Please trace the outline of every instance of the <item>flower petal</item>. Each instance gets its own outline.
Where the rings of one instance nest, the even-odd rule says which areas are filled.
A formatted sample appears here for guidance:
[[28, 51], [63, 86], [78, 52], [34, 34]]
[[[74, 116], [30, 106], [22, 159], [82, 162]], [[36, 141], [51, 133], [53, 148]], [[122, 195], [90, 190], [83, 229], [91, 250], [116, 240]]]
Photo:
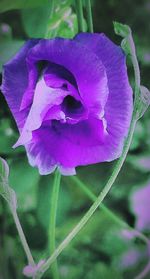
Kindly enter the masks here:
[[79, 94], [77, 86], [76, 81], [71, 73], [65, 68], [61, 66], [56, 64], [50, 63], [50, 66], [44, 71], [44, 75], [43, 76], [47, 86], [54, 88], [62, 88], [69, 91], [70, 93], [70, 95], [74, 96], [75, 99], [81, 101], [81, 98]]
[[26, 57], [29, 50], [38, 43], [39, 40], [33, 39], [34, 40], [29, 40], [20, 50], [9, 62], [4, 65], [3, 77], [3, 81], [1, 89], [4, 95], [12, 113], [13, 113], [15, 119], [19, 128], [22, 128], [24, 124], [25, 119], [28, 114], [28, 110], [20, 112], [19, 110], [23, 95], [27, 86], [28, 82], [28, 71], [26, 63]]
[[46, 125], [41, 127], [37, 130], [33, 132], [32, 142], [26, 145], [26, 149], [31, 163], [31, 157], [32, 159], [32, 165], [37, 166], [42, 174], [47, 174], [51, 169], [57, 166], [61, 169], [66, 172], [71, 169], [70, 173], [75, 172], [74, 169], [76, 166], [90, 164], [97, 162], [101, 159], [99, 153], [97, 154], [99, 147], [104, 142], [105, 138], [105, 132], [103, 126], [103, 122], [98, 119], [91, 119], [86, 120], [82, 121], [74, 125], [68, 124], [63, 124], [58, 121], [52, 121], [51, 126]]
[[[22, 130], [21, 134], [17, 142], [14, 146], [15, 147], [26, 144], [28, 142], [32, 139], [32, 131], [38, 129], [41, 125], [43, 120], [49, 111], [52, 116], [53, 112], [54, 114], [51, 118], [55, 117], [56, 110], [54, 111], [50, 111], [50, 109], [61, 104], [64, 98], [64, 97], [68, 95], [68, 91], [65, 91], [61, 89], [54, 89], [47, 86], [46, 85], [44, 80], [43, 79], [38, 82], [36, 87], [32, 105], [29, 113], [24, 126]], [[62, 118], [64, 118], [65, 114], [61, 111], [59, 112], [62, 114]], [[57, 112], [57, 116], [56, 120], [58, 117], [58, 110]], [[50, 119], [50, 114], [49, 117]]]
[[[94, 52], [89, 50], [74, 40], [65, 39], [59, 38], [51, 40], [42, 40], [34, 47], [30, 51], [27, 57], [27, 61], [29, 66], [30, 72], [30, 79], [31, 79], [36, 70], [36, 65], [40, 60], [60, 65], [68, 70], [73, 75], [75, 79], [82, 99], [83, 99], [85, 106], [92, 108], [97, 108], [98, 113], [102, 112], [104, 107], [107, 100], [108, 93], [107, 82], [107, 78], [104, 67], [100, 60]], [[31, 101], [32, 101], [32, 96], [30, 96]]]
[[103, 34], [98, 34], [82, 33], [77, 35], [75, 39], [81, 44], [85, 46], [96, 54], [102, 62], [105, 67], [108, 81], [108, 85], [109, 93], [107, 101], [105, 107], [105, 112], [104, 117], [107, 122], [107, 126], [108, 136], [104, 144], [105, 145], [101, 147], [105, 150], [105, 159], [109, 161], [114, 159], [120, 156], [122, 151], [124, 140], [127, 135], [131, 119], [133, 108], [133, 101], [132, 90], [128, 80], [127, 70], [126, 65], [125, 56], [121, 48], [112, 42]]

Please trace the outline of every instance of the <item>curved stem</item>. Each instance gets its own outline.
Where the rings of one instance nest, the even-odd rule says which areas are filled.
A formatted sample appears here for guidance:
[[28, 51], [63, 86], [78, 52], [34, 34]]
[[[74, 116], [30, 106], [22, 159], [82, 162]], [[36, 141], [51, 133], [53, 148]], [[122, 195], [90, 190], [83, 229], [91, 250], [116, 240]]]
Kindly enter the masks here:
[[[49, 234], [49, 242], [50, 254], [54, 254], [53, 253], [55, 250], [55, 237], [56, 221], [56, 217], [57, 209], [58, 199], [60, 184], [61, 175], [57, 169], [55, 173], [55, 174], [53, 187], [51, 199], [51, 204], [50, 217]], [[53, 279], [58, 279], [59, 277], [57, 262], [57, 260], [53, 263], [52, 268], [52, 273]]]
[[135, 46], [132, 36], [132, 34], [130, 34], [128, 38], [129, 46], [130, 44], [131, 54], [131, 60], [133, 65], [135, 80], [135, 98], [136, 96], [137, 95], [140, 88], [140, 81], [141, 83], [140, 75], [140, 71], [138, 61], [137, 59]]
[[26, 239], [21, 225], [17, 214], [16, 210], [11, 209], [12, 214], [14, 219], [14, 221], [16, 225], [20, 239], [26, 255], [28, 260], [29, 265], [34, 266], [35, 264], [35, 263], [32, 256], [31, 252]]
[[84, 24], [83, 9], [82, 0], [75, 0], [76, 7], [76, 11], [78, 20], [78, 32], [84, 32]]
[[86, 0], [85, 4], [86, 3], [87, 20], [88, 26], [88, 28], [89, 32], [93, 33], [93, 24], [92, 13], [91, 4], [91, 0]]
[[138, 110], [137, 108], [139, 103], [140, 97], [140, 87], [141, 83], [140, 70], [136, 54], [136, 51], [134, 41], [132, 36], [132, 32], [130, 32], [130, 34], [127, 38], [128, 44], [129, 42], [130, 50], [130, 58], [133, 66], [134, 72], [135, 83], [134, 90], [134, 95], [135, 99], [134, 104], [135, 102], [134, 110], [135, 118], [137, 118], [137, 110]]
[[64, 240], [58, 247], [51, 256], [43, 265], [40, 270], [40, 272], [44, 273], [51, 265], [72, 240], [80, 231], [88, 221], [96, 210], [99, 207], [103, 200], [104, 199], [111, 188], [117, 177], [119, 173], [127, 155], [131, 142], [134, 131], [136, 124], [137, 121], [136, 121], [133, 116], [131, 123], [128, 136], [125, 143], [122, 155], [118, 161], [117, 162], [113, 171], [113, 172], [104, 188], [90, 208], [80, 221], [75, 227], [68, 235]]

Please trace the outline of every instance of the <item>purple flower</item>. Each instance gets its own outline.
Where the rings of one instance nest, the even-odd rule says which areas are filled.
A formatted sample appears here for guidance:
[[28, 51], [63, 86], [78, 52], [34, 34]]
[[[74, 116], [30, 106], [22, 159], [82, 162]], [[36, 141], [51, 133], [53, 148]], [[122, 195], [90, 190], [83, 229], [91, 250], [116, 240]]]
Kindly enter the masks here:
[[29, 40], [15, 57], [4, 66], [2, 90], [19, 128], [20, 136], [15, 146], [24, 145], [26, 149], [30, 164], [39, 168], [40, 174], [47, 174], [53, 172], [57, 166], [63, 174], [75, 174], [75, 167], [95, 163], [114, 160], [120, 156], [123, 148], [124, 140], [127, 135], [130, 123], [132, 111], [132, 91], [128, 79], [124, 53], [119, 46], [117, 46], [112, 42], [103, 34], [95, 34], [81, 33], [73, 39], [65, 39], [59, 38], [48, 40], [44, 39], [36, 40]]
[[144, 230], [150, 230], [150, 192], [150, 181], [148, 181], [148, 182], [145, 186], [134, 191], [130, 199], [131, 204], [131, 208], [134, 213], [136, 216], [136, 223], [135, 225], [137, 229], [141, 231]]

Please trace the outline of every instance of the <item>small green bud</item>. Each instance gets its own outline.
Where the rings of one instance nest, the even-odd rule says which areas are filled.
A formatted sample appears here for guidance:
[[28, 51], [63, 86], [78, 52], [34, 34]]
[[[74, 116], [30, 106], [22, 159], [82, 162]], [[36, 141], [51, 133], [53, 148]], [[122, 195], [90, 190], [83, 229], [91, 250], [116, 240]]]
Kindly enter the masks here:
[[114, 30], [117, 35], [119, 35], [124, 38], [130, 35], [131, 34], [131, 30], [129, 26], [124, 24], [122, 24], [118, 22], [114, 21], [116, 22], [113, 22], [114, 26]]

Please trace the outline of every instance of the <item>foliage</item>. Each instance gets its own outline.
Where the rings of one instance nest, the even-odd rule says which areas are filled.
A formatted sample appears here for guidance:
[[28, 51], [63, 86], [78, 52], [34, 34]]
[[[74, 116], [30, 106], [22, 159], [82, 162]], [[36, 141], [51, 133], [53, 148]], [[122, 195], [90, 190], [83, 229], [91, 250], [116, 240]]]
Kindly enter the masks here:
[[[61, 279], [68, 279], [84, 278], [91, 279], [134, 278], [143, 268], [147, 263], [147, 254], [146, 245], [136, 237], [129, 239], [122, 234], [122, 228], [112, 221], [107, 214], [99, 210], [78, 236], [62, 254], [58, 260]], [[37, 261], [49, 255], [48, 244], [49, 234], [48, 227], [50, 212], [50, 204], [51, 188], [54, 176], [40, 177], [37, 171], [28, 165], [24, 150], [20, 147], [15, 150], [11, 148], [18, 136], [15, 124], [4, 99], [0, 93], [0, 155], [8, 161], [10, 169], [9, 183], [17, 194], [19, 214], [29, 244]], [[73, 37], [77, 32], [77, 20], [74, 5], [70, 5], [72, 1], [63, 1], [51, 18], [49, 18], [50, 8], [48, 0], [13, 1], [9, 0], [0, 0], [0, 71], [2, 71], [2, 65], [8, 61], [17, 51], [26, 39], [33, 37], [43, 37], [46, 29], [51, 36]], [[134, 193], [139, 189], [143, 189], [150, 179], [150, 109], [138, 123], [127, 160], [112, 190], [105, 202], [108, 207], [130, 225], [135, 227], [139, 216], [132, 206]], [[149, 74], [150, 70], [149, 19], [150, 5], [149, 1], [126, 1], [120, 4], [119, 0], [100, 1], [96, 0], [92, 2], [93, 8], [94, 27], [96, 32], [104, 32], [108, 35], [117, 43], [118, 39], [113, 32], [112, 21], [121, 21], [132, 27], [142, 72], [142, 83], [150, 88]], [[7, 206], [1, 198], [0, 201], [0, 278], [8, 279], [12, 278], [23, 279], [22, 270], [25, 263], [25, 259], [18, 236]], [[74, 225], [78, 222], [91, 203], [87, 197], [70, 178], [62, 178], [57, 221], [57, 243], [61, 242]], [[104, 163], [77, 169], [78, 177], [97, 195], [103, 187], [112, 170], [113, 163]], [[130, 267], [125, 264], [125, 256], [130, 256], [131, 249], [137, 255], [141, 254]], [[146, 226], [142, 232], [150, 236], [150, 227]], [[131, 83], [133, 78], [132, 68], [128, 61]], [[45, 279], [51, 278], [50, 272], [45, 275]], [[46, 248], [46, 255], [44, 253]]]

